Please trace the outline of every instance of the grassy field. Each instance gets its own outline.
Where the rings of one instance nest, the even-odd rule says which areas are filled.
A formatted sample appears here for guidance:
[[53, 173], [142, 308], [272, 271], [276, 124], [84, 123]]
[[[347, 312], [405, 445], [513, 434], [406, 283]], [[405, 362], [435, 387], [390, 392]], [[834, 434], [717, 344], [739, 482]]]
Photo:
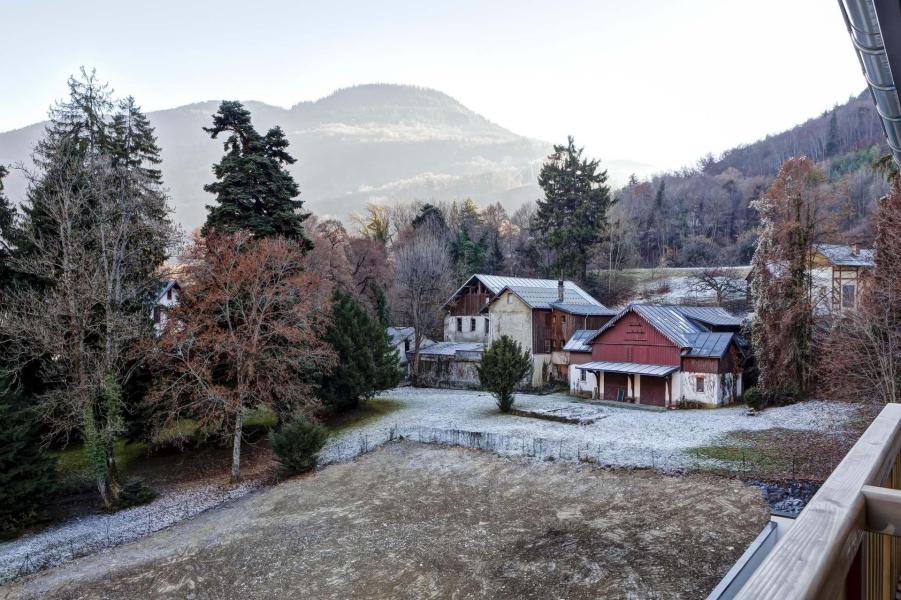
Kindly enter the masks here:
[[330, 436], [365, 425], [401, 408], [403, 404], [399, 401], [387, 398], [375, 398], [367, 401], [355, 409], [326, 420], [324, 424], [329, 431]]

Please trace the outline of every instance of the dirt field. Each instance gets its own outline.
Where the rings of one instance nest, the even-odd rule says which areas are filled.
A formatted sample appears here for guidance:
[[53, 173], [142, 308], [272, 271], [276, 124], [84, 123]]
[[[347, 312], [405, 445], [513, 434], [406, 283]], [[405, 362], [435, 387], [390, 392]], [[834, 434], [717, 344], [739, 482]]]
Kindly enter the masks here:
[[310, 477], [289, 481], [132, 543], [20, 581], [0, 591], [0, 598], [37, 597], [68, 598], [577, 598], [704, 598], [762, 527], [768, 514], [758, 492], [736, 481], [704, 476], [670, 477], [650, 471], [607, 471], [592, 466], [507, 459], [476, 451], [396, 442], [350, 463], [333, 465]]

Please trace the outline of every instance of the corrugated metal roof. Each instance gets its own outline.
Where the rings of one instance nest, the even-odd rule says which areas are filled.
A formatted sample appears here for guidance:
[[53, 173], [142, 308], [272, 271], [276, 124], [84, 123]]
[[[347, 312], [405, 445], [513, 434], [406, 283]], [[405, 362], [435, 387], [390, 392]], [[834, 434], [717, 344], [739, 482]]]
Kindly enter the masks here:
[[733, 315], [721, 307], [704, 307], [682, 306], [675, 306], [676, 309], [684, 315], [690, 318], [712, 326], [741, 326], [742, 319]]
[[[549, 289], [554, 291], [552, 302], [557, 300], [557, 294], [558, 280], [525, 278], [479, 274], [474, 274], [450, 296], [448, 302], [454, 299], [462, 289], [471, 283], [473, 279], [477, 279], [496, 296], [506, 287], [520, 287], [540, 289]], [[565, 280], [564, 285], [564, 301], [582, 304], [603, 305], [572, 281]]]
[[[690, 307], [675, 305], [630, 304], [601, 328], [597, 332], [591, 339], [595, 338], [611, 327], [626, 314], [633, 311], [642, 316], [647, 322], [681, 349], [692, 349], [699, 343], [698, 334], [710, 333], [700, 322], [705, 322], [711, 325], [740, 325], [741, 321], [730, 315], [725, 309], [709, 307]], [[733, 334], [729, 333], [730, 339]]]
[[684, 356], [699, 357], [719, 358], [723, 356], [734, 336], [732, 332], [704, 332], [696, 335], [692, 343], [691, 348]]
[[[517, 286], [505, 286], [500, 293], [501, 295], [506, 289], [512, 292], [531, 308], [540, 309], [550, 309], [552, 304], [557, 302], [559, 298], [559, 293], [557, 288], [515, 285]], [[583, 291], [565, 287], [563, 297], [564, 304], [571, 305], [581, 304], [586, 307], [591, 306], [607, 310], [605, 307], [592, 298], [588, 297], [592, 302], [590, 305], [583, 295]]]
[[576, 365], [576, 369], [591, 371], [600, 371], [654, 376], [663, 377], [678, 370], [680, 367], [669, 365], [656, 365], [636, 363], [601, 361], [597, 361]]
[[576, 304], [561, 302], [550, 302], [551, 307], [574, 315], [585, 316], [613, 316], [617, 314], [616, 310], [607, 308], [602, 305]]
[[156, 295], [155, 301], [159, 302], [162, 298], [171, 288], [180, 289], [180, 287], [175, 279], [171, 279], [169, 280], [165, 280], [162, 282], [162, 286], [160, 290]]
[[420, 356], [454, 356], [458, 352], [482, 352], [485, 344], [472, 342], [438, 342], [420, 350]]
[[598, 330], [576, 330], [571, 337], [566, 343], [563, 348], [564, 351], [577, 352], [591, 352], [592, 348], [591, 345], [586, 343]]
[[868, 267], [875, 267], [874, 252], [872, 249], [861, 249], [855, 254], [852, 247], [848, 245], [830, 244], [814, 244], [814, 248], [835, 266], [843, 266]]

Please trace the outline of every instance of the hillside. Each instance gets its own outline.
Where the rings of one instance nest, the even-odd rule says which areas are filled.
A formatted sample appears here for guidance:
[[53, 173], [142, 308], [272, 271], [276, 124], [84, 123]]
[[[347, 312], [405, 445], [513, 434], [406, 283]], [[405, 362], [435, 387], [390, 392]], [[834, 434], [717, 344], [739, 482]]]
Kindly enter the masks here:
[[[299, 183], [308, 210], [342, 217], [363, 208], [368, 201], [476, 199], [481, 205], [499, 201], [511, 211], [540, 196], [536, 181], [540, 161], [549, 153], [552, 144], [522, 137], [489, 121], [442, 92], [410, 86], [374, 84], [342, 89], [314, 102], [301, 102], [287, 109], [252, 101], [246, 102], [259, 131], [280, 124], [291, 142], [290, 152], [299, 160], [290, 169]], [[209, 101], [148, 113], [162, 148], [164, 180], [170, 190], [177, 218], [188, 230], [201, 224], [211, 197], [203, 191], [203, 185], [212, 181], [211, 166], [222, 154], [222, 142], [211, 140], [201, 127], [209, 125], [219, 101]], [[25, 161], [44, 127], [37, 124], [0, 134], [0, 165]], [[630, 162], [604, 161], [614, 181], [624, 182], [631, 172], [649, 172], [651, 167]], [[18, 201], [23, 196], [23, 181], [14, 174], [8, 182], [10, 196]]]
[[719, 157], [708, 156], [700, 160], [697, 167], [632, 182], [618, 192], [619, 203], [613, 210], [616, 232], [624, 257], [623, 266], [698, 266], [722, 264], [747, 264], [754, 249], [757, 216], [750, 204], [768, 188], [784, 160], [793, 156], [807, 156], [819, 164], [828, 178], [828, 184], [835, 198], [835, 225], [830, 240], [871, 242], [870, 218], [876, 199], [887, 192], [885, 181], [871, 167], [874, 160], [887, 151], [881, 126], [868, 93], [864, 93], [791, 129], [727, 151]]

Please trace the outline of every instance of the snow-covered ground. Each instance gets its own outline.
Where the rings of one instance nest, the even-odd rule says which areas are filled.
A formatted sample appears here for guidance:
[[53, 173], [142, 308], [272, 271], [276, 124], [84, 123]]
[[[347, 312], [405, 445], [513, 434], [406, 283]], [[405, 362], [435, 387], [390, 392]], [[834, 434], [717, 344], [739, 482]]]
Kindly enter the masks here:
[[[380, 419], [345, 432], [331, 439], [321, 454], [321, 464], [348, 461], [393, 439], [403, 438], [432, 443], [443, 443], [490, 450], [499, 454], [563, 460], [589, 460], [615, 467], [653, 467], [670, 472], [699, 465], [699, 459], [684, 450], [707, 444], [729, 431], [778, 428], [840, 431], [856, 409], [849, 403], [811, 402], [770, 409], [755, 417], [746, 416], [744, 407], [703, 410], [653, 411], [604, 406], [590, 406], [604, 416], [592, 424], [577, 425], [499, 413], [490, 394], [470, 391], [399, 388], [381, 395], [401, 402], [400, 409]], [[250, 493], [257, 486], [251, 483], [229, 489], [205, 484], [162, 496], [148, 505], [111, 514], [100, 514], [77, 519], [0, 545], [0, 582], [147, 535], [205, 510]], [[564, 395], [519, 395], [516, 400], [516, 409], [548, 409], [571, 407], [578, 400]]]

